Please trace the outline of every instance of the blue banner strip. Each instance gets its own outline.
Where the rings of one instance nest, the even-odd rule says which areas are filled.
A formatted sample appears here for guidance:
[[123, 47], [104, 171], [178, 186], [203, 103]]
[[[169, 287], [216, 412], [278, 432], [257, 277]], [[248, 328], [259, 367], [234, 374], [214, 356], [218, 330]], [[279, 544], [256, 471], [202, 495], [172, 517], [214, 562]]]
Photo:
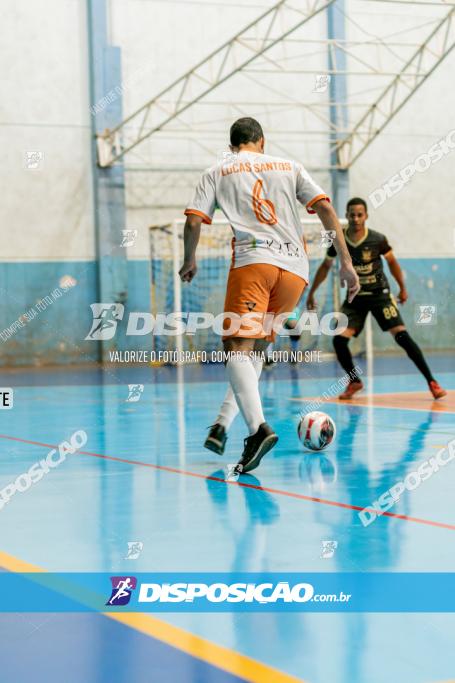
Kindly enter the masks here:
[[1, 572], [0, 577], [0, 612], [117, 612], [126, 611], [155, 613], [170, 612], [266, 612], [272, 611], [303, 612], [455, 612], [455, 573], [137, 573], [133, 574], [83, 573], [17, 573]]

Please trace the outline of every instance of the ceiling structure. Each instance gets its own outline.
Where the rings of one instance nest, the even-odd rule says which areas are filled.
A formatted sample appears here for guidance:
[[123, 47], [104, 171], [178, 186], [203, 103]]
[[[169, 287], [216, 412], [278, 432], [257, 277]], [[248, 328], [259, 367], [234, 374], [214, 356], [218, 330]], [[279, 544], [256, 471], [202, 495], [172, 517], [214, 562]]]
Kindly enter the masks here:
[[[432, 0], [354, 0], [356, 7], [373, 9], [373, 16], [359, 12], [344, 12], [336, 2], [333, 11], [342, 11], [348, 28], [347, 39], [330, 39], [327, 35], [325, 11], [336, 0], [281, 0], [200, 62], [112, 129], [97, 137], [98, 163], [103, 168], [123, 162], [127, 173], [128, 205], [145, 208], [181, 206], [175, 192], [192, 186], [199, 173], [225, 151], [226, 130], [232, 120], [246, 114], [256, 116], [267, 124], [270, 153], [313, 160], [307, 167], [314, 173], [328, 173], [332, 168], [349, 169], [455, 46], [455, 3]], [[375, 26], [374, 12], [390, 5], [423, 7], [427, 12], [425, 20], [406, 9], [399, 21], [384, 27]], [[349, 96], [338, 102], [331, 100], [328, 79], [343, 76], [349, 85]], [[329, 111], [334, 107], [340, 112], [334, 120]]]

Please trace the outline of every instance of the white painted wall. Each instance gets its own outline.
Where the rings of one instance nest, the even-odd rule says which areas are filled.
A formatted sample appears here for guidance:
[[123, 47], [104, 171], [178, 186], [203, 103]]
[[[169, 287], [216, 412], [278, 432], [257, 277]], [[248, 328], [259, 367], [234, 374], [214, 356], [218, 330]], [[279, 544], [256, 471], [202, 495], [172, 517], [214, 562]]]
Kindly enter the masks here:
[[[0, 43], [0, 62], [2, 66], [2, 95], [0, 137], [3, 162], [0, 167], [3, 200], [0, 205], [0, 220], [7, 239], [2, 240], [2, 261], [83, 260], [94, 258], [94, 248], [90, 148], [90, 118], [88, 92], [88, 68], [85, 2], [79, 0], [2, 0], [2, 39]], [[28, 170], [25, 165], [26, 151], [40, 151], [43, 155], [42, 169]]]
[[[455, 128], [455, 90], [451, 87], [455, 65], [455, 49], [413, 96], [382, 133], [353, 166], [351, 176], [351, 190], [353, 194], [367, 197], [375, 189], [382, 186], [388, 179], [425, 152], [434, 144]], [[402, 190], [375, 210], [371, 206], [370, 227], [386, 232], [397, 253], [402, 256], [419, 257], [428, 256], [455, 257], [455, 206], [450, 199], [455, 176], [455, 150], [424, 172], [415, 174]], [[371, 33], [380, 36], [396, 34], [394, 40], [405, 39], [418, 43], [428, 34], [438, 18], [444, 16], [450, 9], [427, 6], [413, 7], [383, 3], [363, 3], [358, 0], [350, 0], [351, 10], [356, 21], [363, 24], [368, 18]], [[348, 22], [349, 38], [360, 38], [362, 34], [353, 23]], [[363, 84], [350, 78], [349, 89], [351, 93], [361, 90]], [[405, 30], [414, 25], [421, 25], [422, 29], [410, 33]], [[392, 55], [389, 62], [384, 63], [384, 68], [393, 63]]]

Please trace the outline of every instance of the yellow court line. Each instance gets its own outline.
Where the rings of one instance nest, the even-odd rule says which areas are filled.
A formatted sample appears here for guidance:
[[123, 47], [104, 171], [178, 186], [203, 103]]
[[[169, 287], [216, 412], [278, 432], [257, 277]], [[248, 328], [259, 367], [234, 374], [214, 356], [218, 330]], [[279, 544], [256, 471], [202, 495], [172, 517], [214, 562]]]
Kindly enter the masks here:
[[199, 636], [195, 635], [180, 628], [145, 614], [139, 613], [106, 613], [105, 615], [124, 624], [155, 638], [192, 656], [204, 661], [252, 683], [305, 683], [301, 680], [223, 646], [218, 645]]
[[[234, 675], [238, 676], [251, 683], [305, 683], [302, 679], [292, 676], [235, 651], [227, 647], [218, 645], [209, 640], [147, 614], [126, 612], [99, 612], [99, 614], [116, 621], [167, 644], [196, 658]], [[47, 573], [47, 570], [0, 551], [0, 566], [10, 571], [18, 573]]]

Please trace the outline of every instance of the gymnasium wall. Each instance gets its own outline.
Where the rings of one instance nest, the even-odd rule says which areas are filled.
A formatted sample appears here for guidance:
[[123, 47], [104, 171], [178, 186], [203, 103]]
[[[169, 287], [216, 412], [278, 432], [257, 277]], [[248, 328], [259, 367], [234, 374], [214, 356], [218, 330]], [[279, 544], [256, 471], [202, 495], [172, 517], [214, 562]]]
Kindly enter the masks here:
[[[90, 149], [87, 40], [85, 3], [75, 0], [8, 0], [3, 3], [1, 57], [3, 68], [2, 107], [0, 133], [3, 161], [1, 167], [3, 194], [0, 210], [3, 237], [0, 259], [0, 290], [2, 294], [0, 329], [8, 340], [0, 343], [0, 358], [3, 365], [63, 362], [86, 359], [84, 354], [94, 352], [82, 343], [81, 319], [90, 301], [97, 300]], [[56, 290], [63, 276], [71, 276], [78, 284], [59, 297]], [[25, 314], [29, 314], [30, 322], [26, 322]], [[11, 334], [11, 325], [18, 330]]]
[[[424, 348], [454, 348], [455, 313], [452, 303], [455, 292], [455, 276], [453, 272], [453, 260], [455, 256], [455, 206], [447, 201], [454, 176], [455, 149], [423, 172], [416, 172], [402, 190], [386, 200], [381, 206], [375, 209], [371, 200], [369, 224], [372, 228], [386, 233], [404, 271], [410, 299], [401, 310], [410, 331]], [[351, 193], [367, 198], [402, 169], [424, 154], [436, 143], [454, 130], [455, 91], [447, 85], [452, 81], [455, 62], [455, 52], [453, 51], [432, 74], [353, 166], [350, 179]], [[402, 38], [407, 27], [421, 24], [422, 29], [405, 34], [412, 43], [419, 44], [435, 25], [435, 20], [445, 15], [447, 8], [392, 6], [386, 3], [369, 3], [360, 8], [358, 0], [351, 0], [351, 8], [358, 23], [368, 18], [371, 25], [371, 37], [387, 32], [396, 36], [395, 40]], [[419, 306], [434, 303], [437, 307], [437, 327], [417, 323]], [[375, 348], [393, 350], [394, 342], [373, 324]], [[348, 23], [348, 34], [351, 39], [359, 39], [363, 33], [352, 23]], [[357, 84], [351, 78], [348, 89], [355, 93]], [[391, 56], [390, 66], [395, 62]], [[382, 66], [387, 69], [387, 61]]]
[[[91, 321], [89, 304], [98, 300], [90, 141], [89, 74], [85, 1], [79, 0], [4, 0], [3, 40], [0, 46], [1, 61], [5, 66], [0, 134], [4, 159], [1, 169], [4, 195], [0, 208], [4, 236], [0, 258], [0, 285], [3, 305], [0, 310], [0, 332], [10, 328], [0, 346], [0, 363], [7, 365], [90, 362], [98, 357], [93, 343], [83, 341]], [[124, 110], [127, 114], [258, 15], [261, 10], [254, 2], [202, 6], [196, 16], [193, 3], [134, 0], [109, 0], [109, 30], [112, 43], [122, 47], [122, 58]], [[437, 303], [439, 316], [447, 322], [435, 336], [430, 328], [415, 327], [415, 334], [426, 347], [453, 348], [453, 315], [448, 308], [455, 292], [449, 261], [455, 254], [455, 208], [446, 195], [453, 178], [454, 156], [448, 156], [424, 173], [417, 174], [403, 190], [370, 214], [370, 226], [387, 233], [407, 273], [412, 303], [407, 304], [407, 319], [412, 324], [414, 303]], [[451, 130], [455, 93], [449, 86], [455, 60], [452, 54], [358, 161], [351, 172], [351, 192], [366, 196]], [[126, 171], [127, 227], [139, 229], [138, 240], [128, 251], [128, 269], [131, 306], [144, 307], [144, 280], [149, 274], [149, 225], [171, 221], [186, 203], [199, 172], [147, 173]], [[154, 165], [203, 167], [212, 164], [217, 152], [225, 149], [226, 140], [220, 133], [236, 115], [236, 99], [259, 98], [262, 90], [239, 77], [218, 97], [233, 103], [207, 134], [208, 144], [188, 144], [184, 130], [161, 135], [152, 148]], [[308, 165], [322, 166], [327, 160], [325, 136], [316, 136], [311, 143], [301, 146], [295, 133], [301, 127], [316, 125], [298, 106], [276, 114], [269, 107], [255, 104], [254, 111], [270, 132], [270, 150], [279, 155], [282, 144]], [[410, 10], [370, 3], [371, 33], [389, 32], [395, 18], [398, 31], [406, 22], [395, 15]], [[292, 76], [282, 85], [292, 98], [304, 97], [313, 88], [313, 76]], [[426, 33], [432, 7], [422, 7], [411, 11], [422, 17], [422, 35]], [[326, 29], [322, 14], [305, 34], [314, 37]], [[351, 0], [346, 9], [360, 20], [364, 3]], [[349, 82], [350, 93], [371, 88], [374, 84]], [[316, 172], [315, 177], [328, 188], [328, 173]], [[359, 29], [348, 23], [348, 36], [357, 37]], [[313, 56], [323, 73], [325, 56]], [[385, 348], [389, 340], [381, 334], [378, 345]], [[271, 93], [278, 83], [270, 76]], [[68, 281], [76, 283], [73, 287], [61, 288]]]

